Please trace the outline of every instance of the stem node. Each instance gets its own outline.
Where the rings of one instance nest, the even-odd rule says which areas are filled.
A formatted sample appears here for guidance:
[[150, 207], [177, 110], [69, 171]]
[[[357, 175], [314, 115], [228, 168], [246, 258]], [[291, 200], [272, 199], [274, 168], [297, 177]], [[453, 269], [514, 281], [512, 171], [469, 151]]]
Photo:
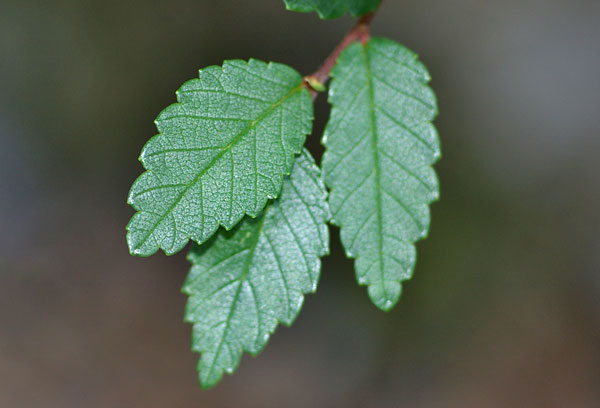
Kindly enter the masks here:
[[335, 65], [339, 56], [348, 46], [357, 41], [364, 45], [370, 39], [369, 26], [376, 12], [370, 12], [360, 18], [351, 30], [341, 41], [318, 69], [312, 74], [305, 77], [304, 85], [310, 90], [313, 100], [317, 98], [318, 92], [325, 91], [325, 85], [329, 78], [331, 70]]

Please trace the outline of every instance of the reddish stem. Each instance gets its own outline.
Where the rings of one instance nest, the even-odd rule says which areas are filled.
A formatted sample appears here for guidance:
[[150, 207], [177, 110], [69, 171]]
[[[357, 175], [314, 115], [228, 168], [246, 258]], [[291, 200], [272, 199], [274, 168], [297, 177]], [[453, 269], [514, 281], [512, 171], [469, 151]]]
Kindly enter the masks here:
[[[331, 70], [335, 65], [340, 54], [350, 45], [356, 41], [360, 41], [363, 45], [369, 40], [369, 25], [374, 17], [376, 12], [370, 12], [360, 18], [352, 29], [335, 48], [316, 72], [308, 76], [313, 78], [324, 85], [329, 78]], [[311, 87], [307, 80], [303, 85], [308, 88], [311, 93], [312, 99], [315, 100], [317, 96], [317, 91]]]

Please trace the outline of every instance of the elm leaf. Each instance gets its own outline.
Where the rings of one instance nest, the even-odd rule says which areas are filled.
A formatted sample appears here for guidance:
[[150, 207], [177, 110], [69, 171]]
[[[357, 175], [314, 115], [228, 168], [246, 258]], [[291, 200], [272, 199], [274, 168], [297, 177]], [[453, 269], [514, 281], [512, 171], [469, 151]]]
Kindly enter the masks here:
[[307, 134], [312, 130], [313, 108], [309, 92], [305, 89], [301, 75], [288, 66], [251, 59], [247, 62], [239, 60], [225, 61], [222, 67], [212, 66], [201, 70], [198, 78], [186, 82], [177, 92], [177, 102], [161, 112], [155, 122], [159, 133], [148, 141], [139, 158], [146, 170], [134, 183], [129, 194], [128, 202], [137, 211], [127, 226], [127, 240], [131, 254], [142, 256], [152, 255], [160, 248], [170, 255], [182, 249], [190, 239], [200, 243], [205, 242], [221, 225], [228, 229], [233, 228], [245, 214], [255, 217], [262, 211], [268, 200], [279, 196], [284, 176], [290, 173], [296, 155], [300, 153]]
[[306, 150], [296, 160], [291, 175], [284, 181], [281, 196], [269, 204], [261, 215], [254, 219], [246, 217], [234, 230], [218, 232], [209, 242], [191, 249], [188, 258], [193, 265], [182, 289], [189, 297], [186, 308], [185, 320], [193, 324], [192, 349], [201, 354], [198, 366], [199, 381], [204, 388], [213, 387], [222, 377], [224, 372], [231, 373], [238, 367], [243, 350], [255, 355], [263, 349], [279, 322], [290, 326], [301, 309], [305, 293], [313, 293], [316, 289], [320, 271], [320, 258], [329, 252], [329, 238], [327, 224], [329, 213], [326, 201], [326, 191], [320, 176], [320, 171]]
[[429, 204], [439, 198], [439, 184], [432, 165], [441, 155], [438, 134], [431, 122], [437, 114], [436, 97], [428, 85], [430, 76], [415, 54], [399, 44], [383, 38], [372, 38], [364, 44], [354, 43], [341, 54], [332, 72], [333, 79], [329, 91], [329, 100], [332, 105], [331, 115], [322, 139], [326, 149], [322, 162], [323, 173], [326, 185], [331, 189], [329, 200], [333, 223], [341, 227], [341, 240], [348, 256], [354, 258], [356, 274], [359, 284], [368, 286], [368, 293], [375, 305], [384, 310], [391, 310], [401, 295], [401, 282], [411, 277], [416, 261], [415, 242], [427, 235], [430, 222]]
[[347, 13], [355, 17], [361, 16], [376, 9], [382, 0], [284, 0], [287, 9], [291, 11], [302, 12], [309, 12], [316, 11], [321, 19], [331, 19], [340, 17]]

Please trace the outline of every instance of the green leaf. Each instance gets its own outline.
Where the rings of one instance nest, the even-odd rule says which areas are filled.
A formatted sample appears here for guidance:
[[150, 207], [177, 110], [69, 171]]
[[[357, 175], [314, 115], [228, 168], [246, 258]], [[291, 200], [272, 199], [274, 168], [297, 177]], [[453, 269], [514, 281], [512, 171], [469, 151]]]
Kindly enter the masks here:
[[379, 5], [382, 0], [284, 0], [287, 9], [291, 11], [302, 12], [309, 12], [316, 11], [321, 19], [330, 19], [337, 18], [349, 12], [351, 15], [356, 17], [364, 15], [371, 11], [375, 10]]
[[127, 239], [130, 251], [134, 255], [149, 256], [161, 248], [168, 254], [176, 253], [184, 247], [190, 238], [199, 243], [206, 241], [220, 225], [231, 230], [245, 214], [256, 216], [262, 211], [267, 201], [279, 195], [284, 175], [289, 175], [296, 155], [300, 152], [307, 134], [311, 132], [313, 109], [309, 91], [302, 86], [302, 77], [293, 69], [282, 64], [262, 62], [252, 59], [248, 62], [237, 60], [225, 61], [222, 67], [212, 66], [199, 71], [199, 78], [188, 81], [177, 92], [178, 102], [163, 110], [156, 120], [158, 135], [149, 140], [143, 149], [140, 160], [147, 170], [134, 182], [127, 202], [138, 211], [127, 225]]
[[192, 349], [202, 354], [198, 365], [199, 379], [202, 386], [211, 387], [221, 379], [223, 372], [232, 373], [239, 364], [243, 350], [255, 355], [262, 350], [279, 322], [290, 325], [300, 311], [305, 293], [315, 292], [320, 272], [320, 257], [328, 253], [329, 237], [326, 223], [329, 218], [325, 189], [318, 168], [306, 150], [296, 160], [291, 176], [285, 179], [280, 198], [268, 205], [263, 214], [255, 219], [245, 218], [233, 231], [220, 231], [213, 239], [202, 246], [195, 246], [187, 257], [193, 265], [182, 290], [189, 296], [184, 319], [193, 324]]
[[411, 278], [416, 260], [415, 241], [425, 237], [431, 220], [428, 205], [439, 197], [439, 188], [437, 178], [431, 166], [440, 156], [440, 146], [437, 133], [431, 122], [437, 114], [436, 99], [433, 92], [427, 85], [430, 79], [427, 69], [417, 60], [416, 55], [401, 45], [383, 38], [373, 38], [365, 44], [354, 43], [342, 53], [332, 73], [333, 78], [329, 93], [332, 112], [324, 133], [323, 142], [326, 147], [322, 165], [325, 182], [331, 191], [329, 200], [333, 223], [341, 227], [341, 240], [348, 256], [356, 259], [355, 264], [357, 279], [361, 285], [368, 285], [368, 292], [375, 305], [384, 310], [390, 310], [400, 298], [401, 281]]

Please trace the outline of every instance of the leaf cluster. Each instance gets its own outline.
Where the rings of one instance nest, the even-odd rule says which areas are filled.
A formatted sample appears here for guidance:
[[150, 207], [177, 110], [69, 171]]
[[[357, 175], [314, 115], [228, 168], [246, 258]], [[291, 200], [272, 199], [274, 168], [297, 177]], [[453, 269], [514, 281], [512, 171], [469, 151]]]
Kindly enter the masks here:
[[[195, 243], [187, 256], [192, 265], [182, 291], [189, 296], [184, 319], [193, 325], [192, 349], [202, 355], [198, 363], [199, 382], [209, 388], [238, 367], [243, 352], [259, 354], [280, 322], [290, 326], [300, 311], [305, 294], [315, 292], [319, 280], [321, 257], [329, 253], [328, 223], [339, 226], [346, 255], [354, 259], [358, 284], [366, 285], [372, 302], [382, 310], [391, 310], [401, 295], [401, 282], [411, 277], [416, 261], [415, 242], [426, 236], [430, 221], [429, 204], [439, 197], [438, 181], [432, 165], [440, 156], [440, 142], [433, 122], [438, 109], [427, 70], [412, 51], [389, 39], [368, 37], [345, 48], [332, 68], [328, 99], [333, 109], [321, 140], [326, 149], [320, 168], [303, 145], [312, 128], [313, 108], [309, 82], [290, 66], [251, 59], [247, 61], [232, 60], [200, 70], [198, 77], [183, 84], [177, 92], [177, 102], [161, 112], [155, 121], [158, 132], [142, 149], [140, 160], [146, 170], [132, 185], [127, 202], [136, 210], [126, 229], [130, 253], [148, 257], [160, 249], [170, 256], [184, 248], [190, 239]], [[286, 8], [296, 11], [316, 11], [321, 18], [335, 18], [347, 13], [358, 17], [376, 9], [381, 0], [285, 0]]]

